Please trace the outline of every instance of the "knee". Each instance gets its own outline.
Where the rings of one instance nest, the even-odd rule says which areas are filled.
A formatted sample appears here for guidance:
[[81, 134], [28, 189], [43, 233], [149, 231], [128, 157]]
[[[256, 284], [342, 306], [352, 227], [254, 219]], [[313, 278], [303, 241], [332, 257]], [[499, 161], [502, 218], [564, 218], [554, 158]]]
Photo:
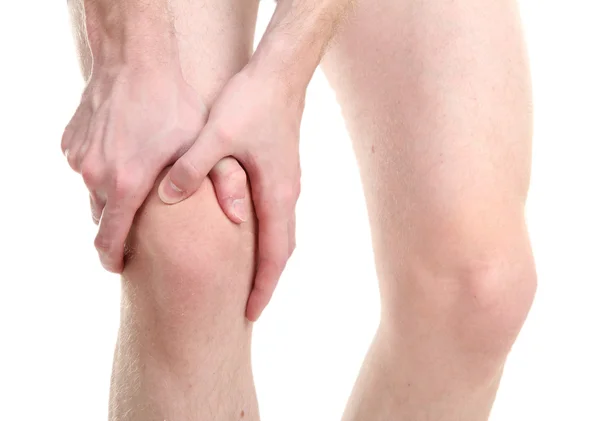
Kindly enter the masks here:
[[407, 281], [400, 283], [400, 290], [395, 292], [390, 312], [393, 322], [402, 335], [406, 335], [406, 329], [415, 329], [417, 334], [424, 330], [470, 355], [477, 354], [502, 357], [507, 354], [515, 340], [525, 320], [534, 298], [537, 282], [534, 262], [527, 243], [520, 251], [494, 249], [488, 253], [482, 252], [445, 262], [412, 264], [406, 277]]
[[207, 178], [198, 191], [185, 201], [175, 205], [164, 205], [157, 196], [157, 184], [137, 215], [128, 239], [128, 249], [123, 277], [124, 295], [138, 308], [144, 307], [145, 316], [150, 315], [168, 328], [175, 325], [180, 329], [190, 326], [200, 328], [202, 323], [214, 324], [244, 320], [245, 305], [254, 275], [255, 226], [253, 221], [238, 225], [229, 221], [220, 208], [211, 181]]
[[457, 296], [451, 314], [454, 318], [456, 339], [464, 350], [477, 353], [506, 355], [511, 348], [526, 318], [532, 304], [537, 286], [537, 279], [533, 259], [528, 253], [515, 257], [510, 252], [483, 262], [475, 262], [465, 263], [464, 271], [456, 277]]

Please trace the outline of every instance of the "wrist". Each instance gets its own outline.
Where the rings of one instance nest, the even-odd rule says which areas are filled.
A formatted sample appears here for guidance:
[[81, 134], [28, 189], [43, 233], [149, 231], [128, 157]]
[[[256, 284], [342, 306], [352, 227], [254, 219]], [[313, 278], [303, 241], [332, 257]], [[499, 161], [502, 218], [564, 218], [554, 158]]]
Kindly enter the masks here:
[[296, 92], [305, 91], [337, 27], [346, 14], [353, 0], [280, 0], [264, 35], [259, 44], [250, 64], [262, 71], [275, 74], [289, 85], [291, 90]]
[[106, 67], [128, 65], [139, 67], [154, 67], [158, 65], [171, 63], [178, 60], [178, 48], [172, 24], [169, 19], [167, 11], [157, 7], [144, 9], [123, 6], [121, 2], [104, 4], [108, 2], [88, 2], [85, 8], [87, 34], [93, 59], [93, 67]]
[[249, 74], [270, 80], [272, 85], [279, 86], [287, 97], [291, 99], [297, 99], [303, 101], [307, 87], [318, 64], [318, 59], [314, 60], [301, 49], [298, 44], [284, 35], [274, 34], [265, 34], [247, 66]]

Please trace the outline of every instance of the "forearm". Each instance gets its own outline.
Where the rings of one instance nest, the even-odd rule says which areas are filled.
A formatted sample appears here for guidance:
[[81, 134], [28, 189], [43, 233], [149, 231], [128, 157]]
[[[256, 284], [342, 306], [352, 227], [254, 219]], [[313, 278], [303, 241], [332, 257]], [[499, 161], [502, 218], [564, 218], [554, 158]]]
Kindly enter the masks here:
[[89, 76], [92, 66], [108, 66], [126, 64], [136, 66], [155, 66], [161, 63], [168, 63], [177, 59], [177, 45], [173, 27], [172, 17], [168, 9], [168, 0], [69, 0], [68, 3], [75, 28], [84, 76]]
[[279, 0], [278, 5], [269, 25], [250, 63], [252, 67], [276, 76], [285, 82], [292, 94], [304, 92], [329, 43], [333, 37], [339, 24], [348, 14], [354, 0]]

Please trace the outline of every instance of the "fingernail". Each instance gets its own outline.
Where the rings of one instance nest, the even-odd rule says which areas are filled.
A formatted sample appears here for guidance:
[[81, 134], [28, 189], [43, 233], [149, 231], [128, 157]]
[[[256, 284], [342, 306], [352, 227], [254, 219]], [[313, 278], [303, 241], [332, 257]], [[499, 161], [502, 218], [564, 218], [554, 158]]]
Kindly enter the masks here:
[[183, 191], [174, 184], [170, 179], [171, 178], [166, 177], [162, 182], [159, 188], [158, 194], [160, 198], [164, 203], [169, 204], [174, 204], [182, 200], [183, 196]]
[[246, 222], [248, 217], [248, 214], [246, 206], [245, 199], [237, 199], [232, 202], [233, 212], [242, 222]]

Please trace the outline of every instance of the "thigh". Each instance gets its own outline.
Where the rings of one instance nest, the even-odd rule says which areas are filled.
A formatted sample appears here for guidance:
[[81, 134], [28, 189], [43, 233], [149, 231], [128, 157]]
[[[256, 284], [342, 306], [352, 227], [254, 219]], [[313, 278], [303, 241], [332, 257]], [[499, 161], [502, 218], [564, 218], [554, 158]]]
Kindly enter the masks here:
[[369, 212], [378, 271], [384, 285], [389, 278], [394, 282], [409, 270], [406, 262], [423, 261], [439, 268], [466, 261], [485, 262], [493, 258], [499, 247], [508, 249], [516, 234], [519, 254], [528, 247], [524, 231], [523, 210], [529, 184], [531, 137], [531, 106], [529, 74], [517, 5], [514, 0], [437, 0], [429, 1], [395, 0], [357, 1], [356, 8], [342, 28], [323, 59], [322, 67], [340, 102], [358, 160]]

